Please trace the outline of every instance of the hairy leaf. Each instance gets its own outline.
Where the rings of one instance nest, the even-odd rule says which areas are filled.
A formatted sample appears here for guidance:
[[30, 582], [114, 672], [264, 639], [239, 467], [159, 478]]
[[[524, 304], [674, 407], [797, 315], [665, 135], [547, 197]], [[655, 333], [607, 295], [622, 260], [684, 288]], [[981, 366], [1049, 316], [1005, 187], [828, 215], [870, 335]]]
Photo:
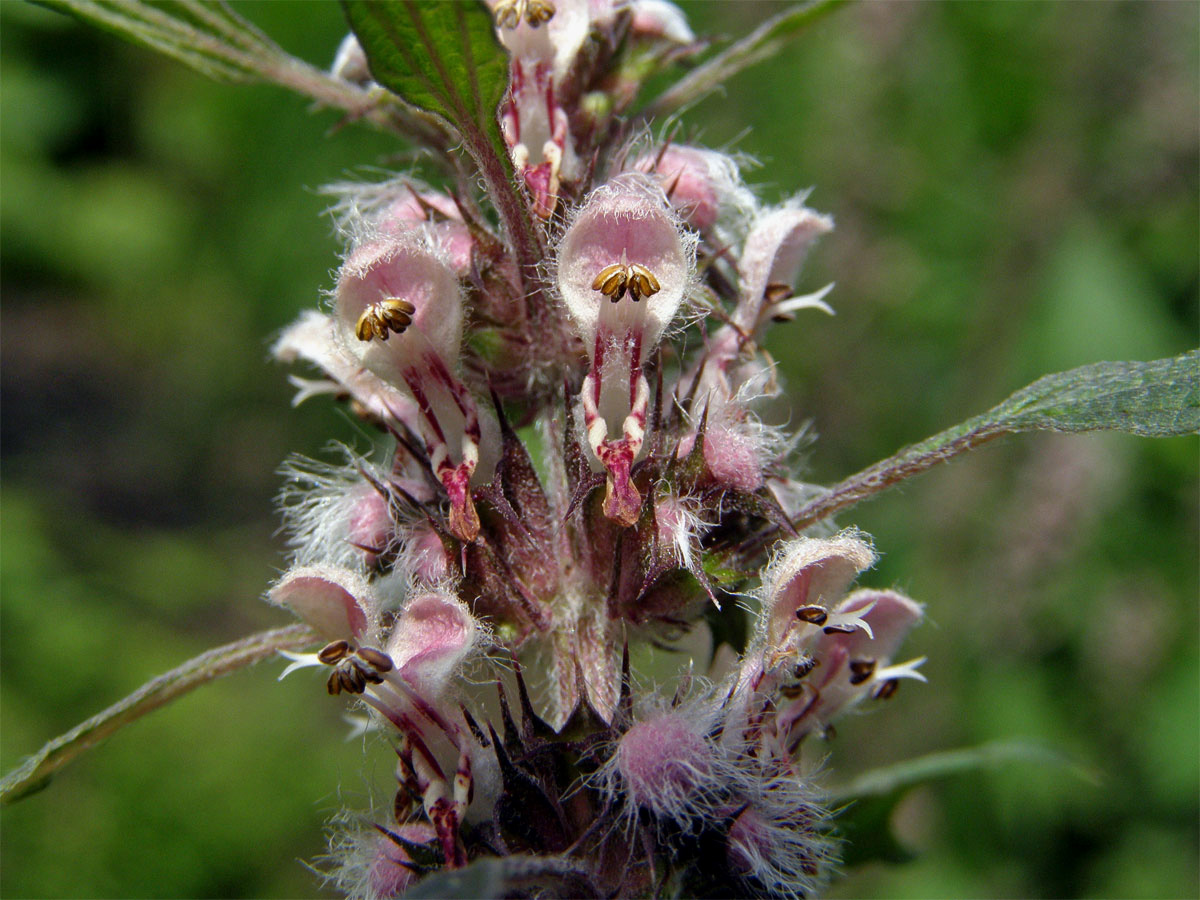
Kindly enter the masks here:
[[242, 640], [213, 649], [150, 681], [122, 700], [48, 743], [0, 781], [0, 804], [5, 805], [44, 788], [56, 772], [81, 753], [95, 746], [120, 728], [187, 693], [198, 686], [272, 656], [281, 650], [294, 650], [313, 643], [316, 635], [305, 625], [300, 624], [256, 634]]
[[1176, 357], [1148, 362], [1102, 362], [1042, 377], [985, 413], [909, 447], [831, 487], [800, 509], [793, 520], [800, 529], [999, 436], [1028, 431], [1082, 432], [1108, 430], [1155, 437], [1186, 435], [1200, 431], [1200, 349]]
[[370, 91], [337, 79], [286, 52], [221, 0], [166, 0], [150, 3], [139, 0], [33, 0], [40, 5], [71, 16], [130, 41], [163, 53], [216, 80], [235, 82], [270, 82], [311, 98], [324, 106], [345, 110], [353, 120], [361, 119], [422, 141], [435, 148], [448, 146], [444, 133], [429, 117], [380, 99], [383, 92]]
[[675, 111], [697, 101], [713, 91], [731, 76], [777, 53], [787, 41], [797, 36], [805, 29], [841, 4], [845, 0], [808, 0], [768, 20], [749, 35], [733, 44], [695, 69], [651, 102], [641, 114], [642, 118], [650, 120]]

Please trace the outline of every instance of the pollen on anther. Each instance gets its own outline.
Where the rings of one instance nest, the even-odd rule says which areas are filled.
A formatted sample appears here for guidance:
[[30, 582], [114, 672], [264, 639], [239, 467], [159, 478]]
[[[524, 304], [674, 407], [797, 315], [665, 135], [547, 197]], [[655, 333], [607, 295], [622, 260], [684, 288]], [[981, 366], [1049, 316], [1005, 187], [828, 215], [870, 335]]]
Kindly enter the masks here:
[[366, 342], [376, 338], [385, 342], [392, 333], [401, 334], [412, 324], [415, 305], [401, 298], [387, 298], [370, 305], [362, 312], [356, 324], [355, 333], [359, 340]]
[[797, 609], [795, 615], [800, 621], [819, 626], [824, 625], [828, 618], [828, 613], [825, 608], [818, 606], [806, 606]]
[[610, 298], [613, 303], [618, 302], [628, 292], [631, 298], [636, 302], [646, 297], [654, 296], [661, 288], [661, 284], [653, 273], [646, 267], [640, 264], [622, 263], [611, 264], [600, 271], [592, 282], [592, 289]]
[[494, 7], [494, 14], [498, 28], [516, 29], [523, 19], [530, 27], [535, 29], [552, 18], [556, 12], [556, 8], [550, 0], [499, 0]]

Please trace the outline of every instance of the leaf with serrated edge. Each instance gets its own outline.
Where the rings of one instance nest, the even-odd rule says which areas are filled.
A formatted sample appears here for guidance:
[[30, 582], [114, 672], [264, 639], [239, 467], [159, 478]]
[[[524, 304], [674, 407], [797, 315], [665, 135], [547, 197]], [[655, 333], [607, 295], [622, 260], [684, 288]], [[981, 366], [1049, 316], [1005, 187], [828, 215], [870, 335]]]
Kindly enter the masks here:
[[1040, 430], [1074, 433], [1109, 430], [1154, 437], [1178, 436], [1200, 432], [1200, 349], [1179, 356], [1148, 362], [1101, 362], [1046, 376], [1019, 391], [989, 411], [909, 447], [831, 487], [800, 509], [792, 519], [799, 530], [990, 440], [1009, 434]]
[[[532, 219], [525, 196], [517, 190], [513, 180], [513, 166], [499, 125], [498, 108], [508, 86], [508, 59], [495, 33], [490, 11], [482, 2], [419, 2], [415, 0], [341, 0], [347, 18], [364, 51], [373, 77], [408, 104], [445, 120], [461, 137], [462, 145], [473, 160], [512, 247], [520, 272], [535, 272], [545, 253], [530, 224]], [[528, 304], [535, 321], [557, 309], [543, 297], [537, 281], [526, 283]]]
[[347, 19], [362, 46], [375, 80], [414, 106], [442, 116], [471, 144], [484, 137], [496, 155], [507, 161], [507, 151], [499, 127], [497, 111], [508, 84], [508, 59], [496, 36], [490, 12], [483, 3], [446, 2], [418, 2], [414, 0], [342, 0]]

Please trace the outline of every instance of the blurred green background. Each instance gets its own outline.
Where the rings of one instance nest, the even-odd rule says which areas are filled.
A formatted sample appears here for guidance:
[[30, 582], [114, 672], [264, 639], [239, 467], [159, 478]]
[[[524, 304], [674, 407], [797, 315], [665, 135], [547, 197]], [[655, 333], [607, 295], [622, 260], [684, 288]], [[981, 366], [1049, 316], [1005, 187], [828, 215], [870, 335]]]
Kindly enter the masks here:
[[[268, 338], [328, 288], [337, 250], [316, 187], [389, 160], [396, 144], [269, 86], [218, 86], [171, 62], [33, 6], [0, 2], [0, 179], [3, 515], [0, 519], [0, 767], [7, 771], [38, 746], [171, 666], [209, 647], [288, 620], [258, 599], [285, 560], [272, 505], [282, 459], [360, 434], [345, 416], [319, 400], [292, 411], [285, 373], [266, 360]], [[829, 482], [994, 403], [1039, 374], [1101, 359], [1157, 358], [1197, 344], [1200, 6], [1194, 3], [894, 3], [848, 6], [683, 119], [707, 145], [737, 147], [763, 163], [750, 177], [769, 201], [814, 185], [809, 202], [839, 223], [812, 258], [805, 286], [837, 280], [835, 320], [813, 314], [773, 334], [795, 424], [811, 420], [821, 439], [808, 451], [809, 478]], [[895, 897], [1036, 896], [1195, 897], [1199, 893], [1200, 659], [1197, 613], [1197, 440], [1113, 436], [1020, 438], [979, 452], [841, 517], [873, 534], [884, 558], [864, 583], [896, 586], [928, 604], [928, 620], [906, 647], [928, 657], [929, 686], [907, 686], [892, 703], [843, 723], [828, 749], [835, 777], [931, 751], [1019, 737], [1060, 749], [1100, 775], [1098, 786], [1028, 763], [932, 783], [905, 795], [890, 820], [912, 862], [854, 865], [835, 895]], [[387, 757], [348, 740], [340, 708], [301, 676], [276, 685], [274, 664], [214, 684], [129, 728], [0, 817], [0, 893], [7, 897], [322, 896], [303, 863], [323, 852], [322, 823], [343, 804], [365, 806], [368, 782], [387, 773]], [[345, 28], [333, 3], [240, 3], [239, 8], [289, 50], [320, 65], [330, 60]], [[737, 36], [778, 7], [751, 2], [687, 6], [698, 31]]]

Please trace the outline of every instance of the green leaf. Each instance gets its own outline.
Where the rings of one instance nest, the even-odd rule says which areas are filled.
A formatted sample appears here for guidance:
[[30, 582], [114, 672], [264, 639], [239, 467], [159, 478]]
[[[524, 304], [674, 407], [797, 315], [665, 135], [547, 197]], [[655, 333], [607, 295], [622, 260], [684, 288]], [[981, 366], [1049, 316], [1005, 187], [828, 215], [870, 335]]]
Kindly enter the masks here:
[[934, 753], [871, 770], [830, 792], [829, 800], [835, 804], [858, 800], [869, 797], [883, 797], [924, 782], [965, 772], [992, 768], [1016, 762], [1035, 764], [1041, 767], [1056, 767], [1092, 784], [1099, 784], [1099, 777], [1061, 753], [1040, 745], [1023, 742], [997, 742], [978, 746]]
[[676, 111], [699, 100], [713, 91], [729, 78], [746, 68], [770, 57], [809, 26], [842, 4], [845, 0], [808, 0], [771, 18], [747, 36], [696, 68], [655, 99], [641, 112], [641, 118], [648, 120]]
[[496, 36], [491, 14], [482, 2], [419, 2], [415, 0], [342, 0], [348, 22], [362, 45], [374, 79], [413, 106], [444, 117], [463, 136], [473, 157], [486, 143], [497, 157], [507, 163], [508, 155], [499, 126], [497, 111], [508, 85], [508, 59]]
[[442, 130], [427, 118], [383, 99], [382, 92], [369, 91], [343, 81], [287, 53], [222, 0], [164, 0], [150, 4], [141, 0], [32, 0], [38, 4], [73, 17], [132, 42], [163, 53], [216, 80], [231, 82], [269, 82], [285, 87], [329, 107], [345, 110], [351, 120], [364, 120], [443, 149], [449, 145]]
[[909, 447], [829, 488], [799, 510], [793, 519], [797, 528], [803, 528], [990, 440], [1012, 433], [1045, 430], [1070, 433], [1109, 430], [1154, 437], [1177, 436], [1200, 432], [1200, 350], [1193, 350], [1176, 357], [1148, 362], [1101, 362], [1042, 377], [985, 413]]
[[833, 789], [828, 798], [833, 805], [845, 805], [837, 820], [839, 832], [844, 839], [843, 865], [852, 866], [875, 860], [901, 864], [912, 859], [914, 854], [897, 840], [891, 825], [895, 809], [907, 789], [935, 779], [1017, 763], [1061, 770], [1094, 785], [1099, 783], [1098, 777], [1061, 753], [1039, 745], [1021, 742], [997, 742], [974, 747], [935, 753], [868, 771], [844, 785]]
[[[482, 2], [434, 2], [414, 0], [341, 0], [347, 18], [365, 53], [373, 77], [409, 105], [444, 120], [460, 136], [462, 145], [473, 160], [515, 254], [519, 272], [536, 272], [545, 256], [545, 245], [532, 226], [533, 218], [524, 194], [517, 190], [512, 163], [499, 125], [498, 108], [508, 86], [508, 59], [496, 35], [490, 11]], [[528, 306], [537, 327], [551, 331], [559, 308], [545, 296], [535, 278], [525, 283]]]
[[120, 728], [208, 682], [272, 656], [282, 650], [295, 650], [314, 643], [315, 635], [306, 625], [294, 625], [256, 634], [242, 640], [211, 650], [148, 682], [132, 694], [50, 742], [0, 781], [0, 805], [6, 805], [44, 788], [55, 773], [81, 753], [97, 745]]

